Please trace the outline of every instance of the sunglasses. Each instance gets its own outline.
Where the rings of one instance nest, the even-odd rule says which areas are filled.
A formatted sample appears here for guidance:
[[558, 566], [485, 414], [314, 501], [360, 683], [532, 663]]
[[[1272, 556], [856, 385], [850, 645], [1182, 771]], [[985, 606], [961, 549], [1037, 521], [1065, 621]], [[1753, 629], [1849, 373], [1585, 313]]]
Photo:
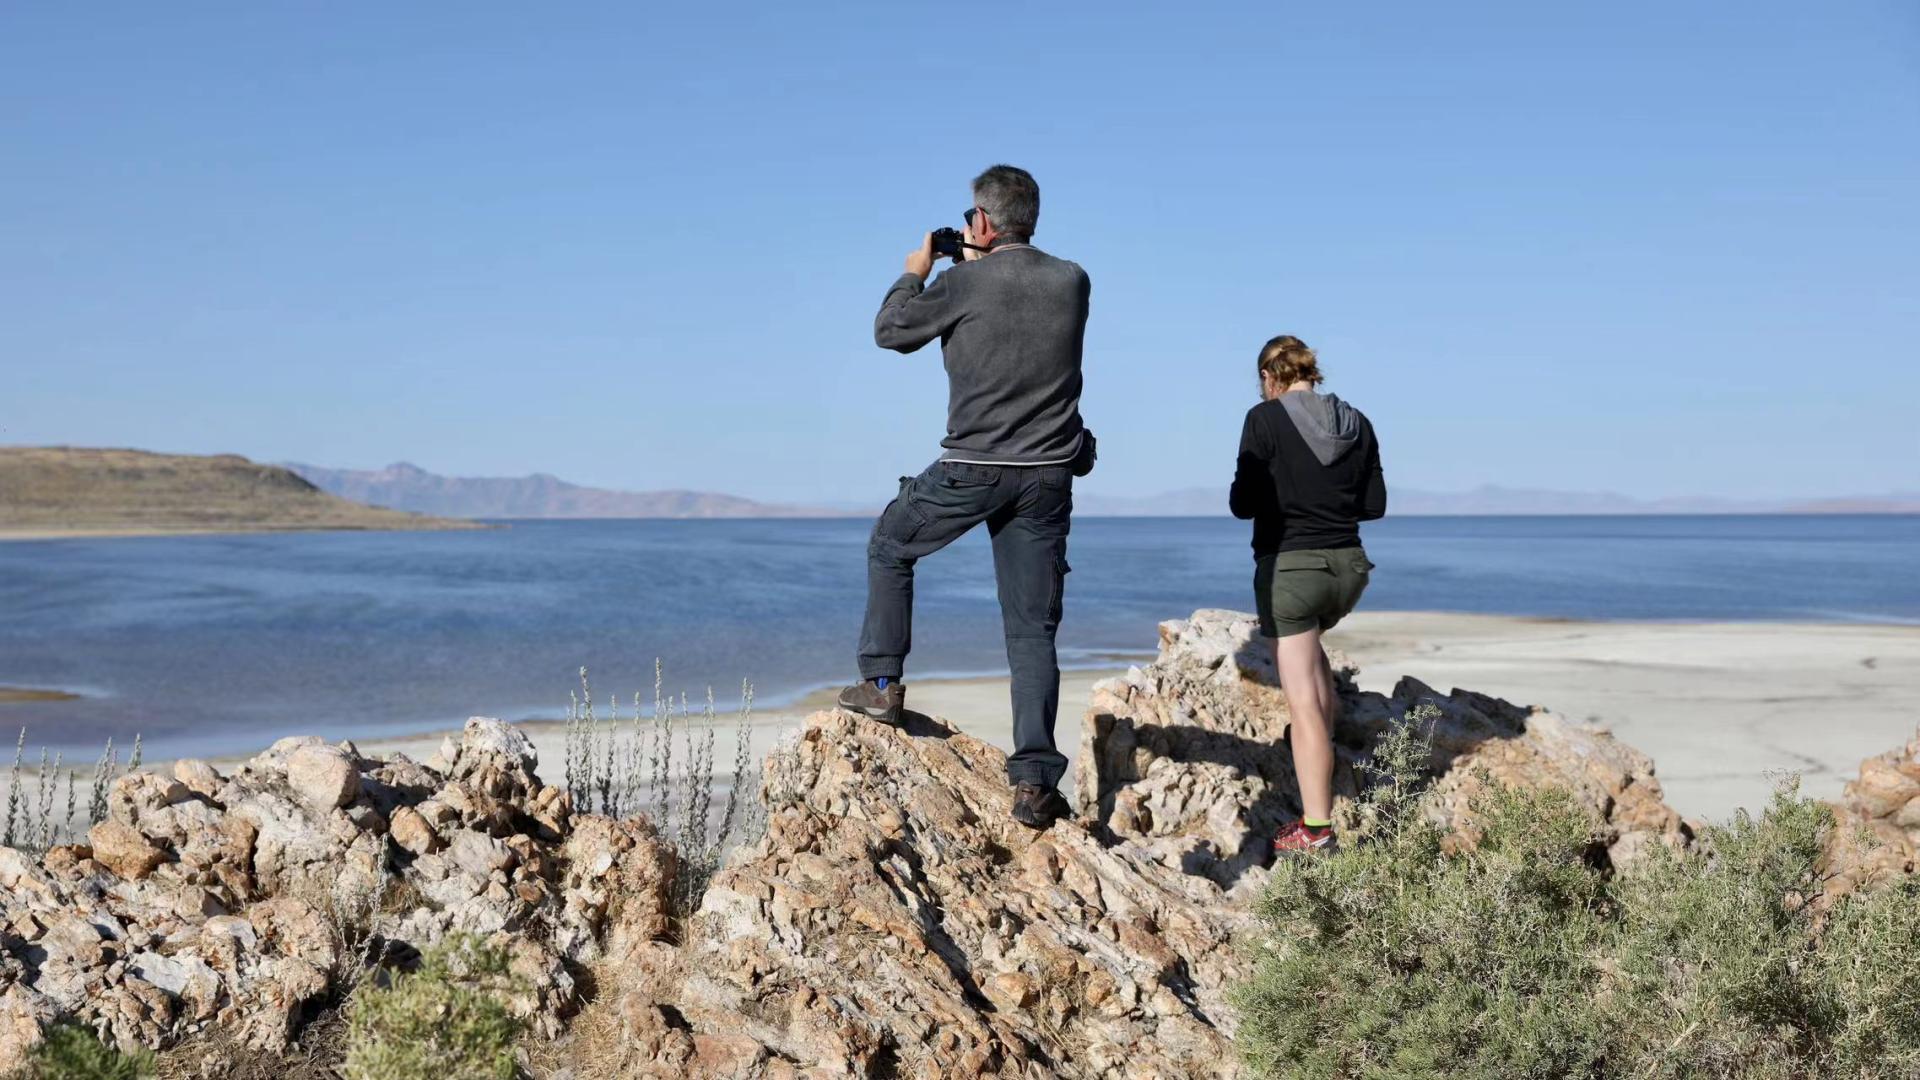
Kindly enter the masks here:
[[975, 216], [984, 212], [981, 208], [976, 206], [967, 210], [963, 215], [963, 219], [968, 228], [973, 225]]

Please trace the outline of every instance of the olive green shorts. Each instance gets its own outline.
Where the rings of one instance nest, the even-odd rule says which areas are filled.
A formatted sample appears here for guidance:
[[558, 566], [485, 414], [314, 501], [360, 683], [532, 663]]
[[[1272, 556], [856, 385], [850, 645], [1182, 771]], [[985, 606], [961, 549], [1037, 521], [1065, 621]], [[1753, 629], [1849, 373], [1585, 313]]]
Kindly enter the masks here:
[[1268, 637], [1284, 637], [1316, 629], [1324, 631], [1334, 626], [1355, 607], [1366, 587], [1372, 565], [1362, 547], [1290, 551], [1261, 557], [1256, 561], [1255, 592], [1261, 632]]

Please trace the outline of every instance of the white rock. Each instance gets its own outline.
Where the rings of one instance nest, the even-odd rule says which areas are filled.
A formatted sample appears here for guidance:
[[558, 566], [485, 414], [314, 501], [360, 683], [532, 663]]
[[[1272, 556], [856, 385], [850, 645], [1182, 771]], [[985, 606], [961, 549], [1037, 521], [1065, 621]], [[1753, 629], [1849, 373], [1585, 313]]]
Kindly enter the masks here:
[[249, 760], [244, 766], [258, 771], [273, 773], [282, 772], [286, 769], [288, 760], [294, 752], [304, 747], [325, 745], [323, 740], [317, 736], [289, 736], [276, 741], [266, 750]]
[[529, 774], [535, 771], [539, 759], [530, 740], [519, 730], [496, 718], [476, 716], [468, 719], [463, 730], [456, 761], [465, 763], [474, 755], [496, 755], [505, 759], [507, 763], [521, 763]]
[[484, 879], [495, 870], [506, 870], [516, 862], [516, 856], [506, 845], [497, 839], [471, 830], [456, 830], [447, 836], [447, 856], [462, 871]]

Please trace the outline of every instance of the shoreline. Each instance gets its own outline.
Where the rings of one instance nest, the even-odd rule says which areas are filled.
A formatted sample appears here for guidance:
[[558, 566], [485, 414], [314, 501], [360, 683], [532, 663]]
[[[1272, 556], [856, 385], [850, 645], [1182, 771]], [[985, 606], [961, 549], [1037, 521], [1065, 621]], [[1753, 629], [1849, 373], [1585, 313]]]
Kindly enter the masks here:
[[0, 703], [39, 702], [49, 702], [81, 700], [83, 695], [63, 690], [42, 688], [0, 685]]
[[282, 524], [184, 526], [178, 527], [152, 526], [110, 526], [98, 528], [66, 527], [28, 528], [12, 527], [0, 528], [0, 542], [24, 542], [75, 539], [122, 539], [191, 536], [333, 532], [394, 532], [463, 531], [512, 528], [510, 525], [476, 521], [445, 524], [413, 525], [337, 525], [288, 523]]
[[[1835, 799], [1862, 759], [1901, 744], [1913, 735], [1920, 688], [1920, 625], [1873, 623], [1580, 620], [1555, 617], [1361, 611], [1328, 634], [1328, 646], [1346, 653], [1360, 668], [1360, 688], [1385, 693], [1403, 676], [1415, 677], [1443, 693], [1459, 687], [1603, 725], [1653, 760], [1670, 803], [1689, 816], [1723, 820], [1738, 808], [1763, 808], [1779, 775], [1797, 772], [1808, 795]], [[957, 728], [1008, 750], [1011, 736], [1006, 675], [908, 679], [910, 709], [944, 717]], [[1057, 744], [1070, 758], [1078, 752], [1080, 722], [1093, 684], [1149, 656], [1097, 654], [1087, 667], [1063, 671]], [[830, 707], [838, 684], [800, 691], [777, 705], [757, 705], [752, 729], [755, 759], [786, 729], [817, 709]], [[459, 723], [398, 733], [375, 730], [352, 740], [365, 752], [427, 758]], [[547, 770], [563, 767], [565, 722], [551, 717], [512, 721], [532, 737]], [[736, 719], [725, 709], [716, 718], [716, 761], [732, 767]], [[206, 759], [219, 764], [242, 761], [248, 754], [216, 754]], [[149, 763], [164, 768], [170, 756]]]

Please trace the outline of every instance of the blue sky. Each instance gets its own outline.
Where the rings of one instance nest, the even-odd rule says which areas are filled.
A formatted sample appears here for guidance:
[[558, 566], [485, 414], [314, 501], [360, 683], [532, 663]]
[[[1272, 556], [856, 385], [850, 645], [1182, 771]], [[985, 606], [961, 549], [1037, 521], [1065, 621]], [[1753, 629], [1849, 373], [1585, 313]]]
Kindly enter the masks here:
[[992, 5], [9, 5], [0, 12], [0, 443], [118, 445], [369, 468], [402, 459], [463, 476], [550, 471], [583, 484], [723, 490], [772, 500], [876, 502], [937, 453], [945, 400], [937, 350], [903, 358], [872, 347], [871, 318], [905, 251], [927, 228], [958, 222], [971, 174], [998, 160], [1029, 167], [1044, 189], [1039, 246], [1082, 263], [1094, 279], [1084, 412], [1103, 440], [1093, 491], [1133, 493], [1226, 482], [1260, 342], [1289, 331], [1318, 347], [1333, 388], [1373, 416], [1392, 483], [1434, 490], [1483, 484], [1759, 497], [1920, 489], [1920, 256], [1920, 7], [1869, 0], [1818, 4]]

